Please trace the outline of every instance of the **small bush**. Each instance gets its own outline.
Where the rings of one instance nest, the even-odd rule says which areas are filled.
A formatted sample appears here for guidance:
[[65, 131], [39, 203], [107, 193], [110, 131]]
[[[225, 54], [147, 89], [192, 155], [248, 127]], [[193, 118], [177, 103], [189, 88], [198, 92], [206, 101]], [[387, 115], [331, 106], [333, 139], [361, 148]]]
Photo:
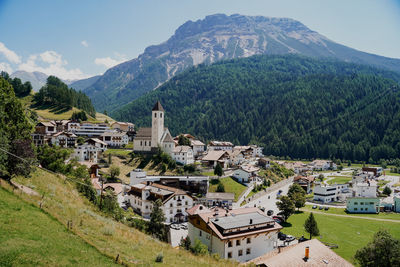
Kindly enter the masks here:
[[114, 227], [110, 226], [105, 226], [102, 230], [103, 234], [107, 236], [112, 236], [114, 233]]
[[162, 263], [163, 261], [163, 254], [161, 251], [156, 257], [155, 262], [158, 262]]

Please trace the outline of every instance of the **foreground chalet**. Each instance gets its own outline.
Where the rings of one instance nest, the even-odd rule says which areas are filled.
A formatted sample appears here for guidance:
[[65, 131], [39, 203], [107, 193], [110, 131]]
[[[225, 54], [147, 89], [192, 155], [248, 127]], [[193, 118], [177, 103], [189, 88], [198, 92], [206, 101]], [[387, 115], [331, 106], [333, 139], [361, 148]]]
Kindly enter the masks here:
[[202, 205], [197, 205], [187, 211], [189, 217], [188, 230], [188, 235], [192, 243], [197, 239], [207, 246], [210, 253], [217, 253], [221, 258], [230, 259], [234, 259], [241, 262], [245, 262], [265, 254], [274, 250], [277, 246], [278, 239], [277, 236], [282, 227], [271, 218], [266, 215], [257, 208], [242, 208], [233, 210], [217, 208], [211, 210]]
[[149, 218], [153, 208], [153, 202], [159, 199], [162, 201], [162, 209], [165, 215], [166, 221], [167, 223], [182, 222], [187, 220], [187, 210], [193, 206], [193, 199], [186, 192], [179, 189], [155, 183], [148, 182], [146, 183], [142, 183], [131, 186], [130, 190], [127, 194], [128, 202], [134, 210], [145, 218]]

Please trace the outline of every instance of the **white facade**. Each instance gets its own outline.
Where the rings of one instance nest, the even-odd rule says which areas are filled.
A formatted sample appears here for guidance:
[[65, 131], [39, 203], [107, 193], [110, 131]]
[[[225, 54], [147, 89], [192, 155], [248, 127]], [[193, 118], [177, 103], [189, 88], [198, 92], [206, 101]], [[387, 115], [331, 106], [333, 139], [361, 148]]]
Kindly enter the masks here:
[[394, 211], [400, 213], [400, 195], [396, 195], [398, 196], [394, 196]]
[[314, 171], [325, 171], [330, 169], [335, 170], [337, 169], [337, 165], [334, 162], [325, 160], [314, 160], [314, 161], [310, 163], [310, 165]]
[[232, 151], [233, 149], [233, 144], [231, 142], [219, 141], [210, 141], [207, 147], [207, 149], [211, 151], [211, 150], [215, 150]]
[[151, 140], [153, 144], [153, 146], [156, 146], [161, 145], [161, 140], [164, 130], [164, 111], [162, 110], [154, 110], [153, 108], [152, 113], [152, 133]]
[[375, 197], [370, 198], [368, 197], [362, 198], [364, 197], [356, 197], [354, 198], [348, 198], [346, 208], [348, 212], [355, 213], [379, 213], [380, 205], [380, 199]]
[[128, 135], [124, 132], [118, 132], [115, 131], [111, 132], [106, 132], [101, 135], [101, 140], [105, 142], [110, 147], [120, 147], [129, 143], [129, 139]]
[[204, 143], [200, 142], [202, 141], [196, 140], [191, 140], [191, 145], [193, 150], [194, 156], [197, 156], [201, 154], [205, 151], [205, 147]]
[[235, 170], [232, 176], [238, 180], [239, 182], [243, 183], [247, 183], [249, 182], [249, 178], [252, 176], [251, 172], [248, 172], [242, 169], [238, 169], [236, 170]]
[[377, 196], [377, 189], [378, 187], [376, 182], [374, 181], [368, 181], [364, 183], [357, 183], [353, 185], [353, 190], [355, 198], [356, 197], [368, 197], [373, 198]]
[[184, 165], [191, 164], [195, 163], [194, 162], [194, 158], [193, 151], [189, 146], [176, 146], [172, 151], [172, 157], [175, 161], [180, 163]]
[[316, 201], [320, 201], [324, 203], [328, 203], [331, 202], [344, 200], [350, 193], [350, 191], [347, 184], [336, 184], [328, 186], [321, 186], [321, 184], [316, 184], [314, 188], [314, 200]]
[[79, 145], [78, 147], [74, 149], [74, 157], [78, 159], [78, 161], [87, 161], [95, 163], [97, 163], [101, 152], [103, 151], [103, 149], [90, 144], [82, 144], [84, 145]]
[[263, 148], [255, 145], [250, 146], [252, 147], [253, 151], [253, 157], [261, 157], [265, 156], [263, 154]]
[[244, 154], [239, 151], [233, 151], [229, 156], [229, 160], [231, 165], [238, 165], [242, 164], [245, 160]]
[[135, 138], [134, 141], [134, 150], [137, 151], [151, 151], [151, 140], [150, 138], [146, 139], [139, 139]]
[[108, 126], [109, 125], [103, 123], [99, 124], [91, 123], [85, 123], [79, 124], [73, 123], [69, 123], [68, 126], [68, 130], [78, 136], [89, 136], [87, 137], [99, 136], [106, 132], [114, 131]]

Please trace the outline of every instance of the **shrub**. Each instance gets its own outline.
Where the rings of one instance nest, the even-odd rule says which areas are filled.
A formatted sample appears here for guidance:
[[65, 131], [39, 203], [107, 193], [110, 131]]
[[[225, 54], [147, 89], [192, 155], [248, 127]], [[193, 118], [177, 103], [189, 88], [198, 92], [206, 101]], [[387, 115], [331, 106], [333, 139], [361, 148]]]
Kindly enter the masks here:
[[155, 262], [161, 262], [159, 263], [163, 262], [163, 254], [161, 251], [156, 257]]
[[204, 255], [208, 253], [208, 247], [204, 244], [198, 239], [196, 239], [194, 243], [194, 246], [191, 247], [191, 250], [194, 254], [199, 255]]

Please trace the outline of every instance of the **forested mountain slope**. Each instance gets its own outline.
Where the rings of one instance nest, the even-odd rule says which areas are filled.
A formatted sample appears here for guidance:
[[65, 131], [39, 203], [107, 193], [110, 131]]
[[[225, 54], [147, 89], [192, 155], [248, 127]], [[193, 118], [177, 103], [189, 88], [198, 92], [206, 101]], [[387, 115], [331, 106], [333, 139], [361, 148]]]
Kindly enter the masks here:
[[171, 78], [190, 67], [203, 63], [209, 64], [222, 60], [247, 57], [254, 55], [267, 54], [296, 54], [310, 56], [318, 58], [325, 57], [334, 58], [345, 61], [378, 66], [400, 72], [400, 59], [388, 58], [363, 52], [341, 45], [310, 29], [300, 22], [289, 18], [277, 18], [257, 16], [247, 16], [236, 14], [229, 16], [222, 14], [215, 14], [196, 21], [188, 21], [179, 27], [168, 40], [160, 44], [147, 47], [142, 54], [136, 58], [113, 67], [106, 71], [102, 76], [86, 89], [81, 88], [91, 99], [96, 109], [101, 112], [105, 110], [109, 113], [114, 110], [118, 110], [123, 105], [158, 87]]
[[249, 58], [238, 59], [217, 63], [209, 66], [201, 65], [176, 76], [159, 88], [132, 102], [114, 115], [115, 119], [132, 121], [139, 126], [150, 125], [150, 110], [156, 100], [160, 100], [166, 112], [166, 126], [175, 134], [188, 132], [206, 140], [217, 139], [228, 140], [238, 144], [258, 143], [265, 147], [265, 153], [300, 158], [337, 158], [354, 160], [377, 161], [382, 158], [400, 157], [400, 119], [399, 74], [366, 66], [328, 60], [319, 60], [298, 56], [254, 56]]

